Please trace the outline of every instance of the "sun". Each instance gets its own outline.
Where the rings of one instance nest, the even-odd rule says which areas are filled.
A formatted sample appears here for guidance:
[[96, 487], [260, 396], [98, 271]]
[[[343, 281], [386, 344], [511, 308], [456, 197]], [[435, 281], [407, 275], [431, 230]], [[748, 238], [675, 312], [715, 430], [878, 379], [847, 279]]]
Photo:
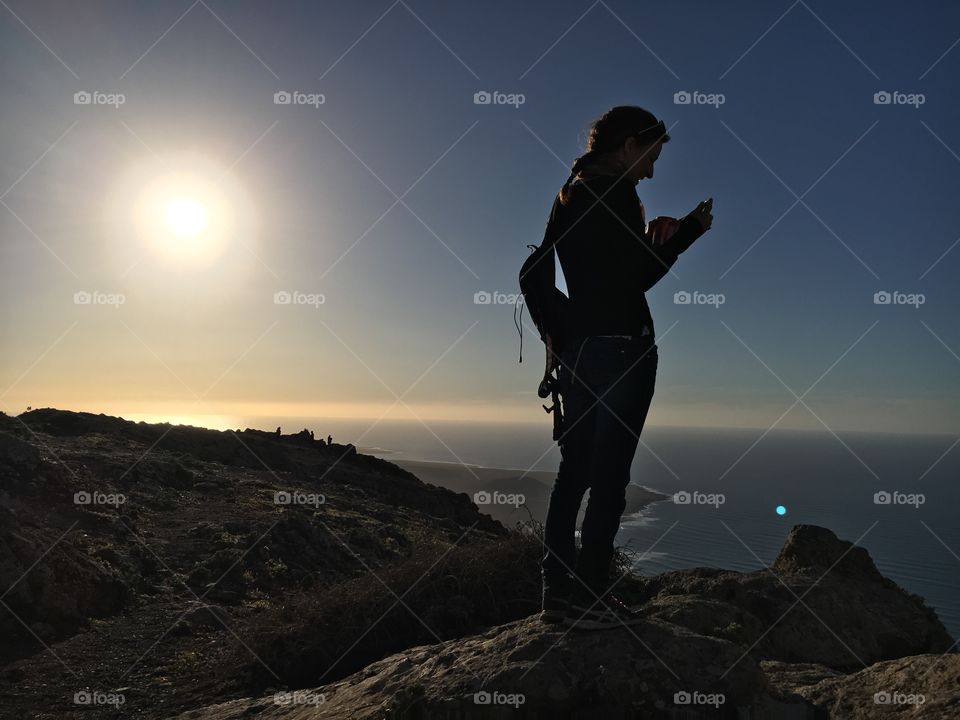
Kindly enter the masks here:
[[219, 260], [227, 248], [232, 222], [232, 204], [222, 189], [210, 177], [198, 172], [180, 172], [159, 175], [146, 184], [137, 204], [137, 210], [142, 238], [154, 256], [166, 264], [183, 269], [207, 267]]
[[216, 264], [228, 250], [236, 225], [236, 210], [244, 204], [220, 177], [215, 168], [208, 168], [198, 163], [190, 164], [184, 163], [184, 167], [152, 173], [146, 173], [135, 198], [130, 205], [137, 237], [156, 260], [171, 268], [198, 270]]
[[170, 279], [171, 273], [184, 280], [192, 276], [198, 278], [225, 277], [248, 271], [261, 245], [258, 204], [236, 174], [219, 159], [194, 150], [170, 151], [161, 155], [140, 158], [119, 173], [111, 191], [104, 199], [105, 233], [125, 268], [138, 267], [147, 270], [157, 270], [156, 277]]
[[208, 210], [202, 201], [190, 196], [174, 196], [166, 202], [163, 212], [163, 223], [166, 229], [179, 238], [194, 238], [200, 235], [208, 226]]

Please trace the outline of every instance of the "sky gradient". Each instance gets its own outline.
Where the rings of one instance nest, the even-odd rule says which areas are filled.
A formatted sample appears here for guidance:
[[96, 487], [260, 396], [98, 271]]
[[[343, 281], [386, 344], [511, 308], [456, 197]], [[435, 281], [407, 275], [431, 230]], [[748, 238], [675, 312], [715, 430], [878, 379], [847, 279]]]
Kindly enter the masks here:
[[[664, 425], [960, 433], [960, 345], [956, 195], [960, 186], [959, 5], [931, 2], [919, 14], [907, 3], [672, 3], [664, 7], [620, 1], [528, 3], [392, 2], [33, 2], [6, 0], [0, 10], [0, 119], [0, 237], [2, 241], [0, 409], [12, 414], [43, 405], [137, 417], [206, 418], [201, 424], [236, 427], [244, 417], [277, 415], [549, 422], [535, 394], [545, 354], [526, 312], [522, 365], [511, 303], [476, 303], [477, 292], [509, 300], [529, 243], [540, 243], [547, 214], [594, 117], [614, 104], [640, 104], [665, 121], [671, 135], [649, 179], [636, 186], [649, 216], [682, 216], [704, 198], [714, 197], [714, 225], [647, 295], [657, 328], [661, 363], [649, 424]], [[193, 252], [169, 253], [170, 238], [136, 213], [153, 195], [199, 196], [210, 218]], [[475, 103], [482, 91], [522, 95], [522, 104]], [[724, 297], [720, 305], [676, 303], [683, 291]], [[890, 304], [876, 304], [877, 292], [899, 293]], [[676, 102], [684, 90], [707, 102]]]

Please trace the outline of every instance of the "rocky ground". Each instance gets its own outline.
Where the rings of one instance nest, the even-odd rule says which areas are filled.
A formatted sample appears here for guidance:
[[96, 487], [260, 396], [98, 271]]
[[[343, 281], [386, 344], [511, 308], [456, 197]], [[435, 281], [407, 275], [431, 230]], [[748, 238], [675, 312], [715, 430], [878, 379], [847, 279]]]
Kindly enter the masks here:
[[[308, 438], [256, 432], [233, 433], [130, 422], [105, 416], [39, 409], [14, 418], [0, 416], [0, 672], [0, 717], [113, 717], [113, 706], [74, 706], [75, 692], [123, 693], [126, 715], [157, 718], [173, 710], [240, 694], [246, 688], [230, 673], [240, 652], [251, 660], [249, 627], [273, 620], [272, 612], [292, 598], [407, 562], [432, 545], [467, 545], [506, 534], [505, 528], [478, 511], [467, 496], [424, 484], [402, 469], [342, 445], [327, 446]], [[76, 504], [78, 492], [102, 501], [123, 494], [123, 504]], [[317, 504], [276, 504], [276, 492]]]
[[751, 574], [702, 568], [623, 581], [624, 595], [645, 611], [644, 624], [600, 632], [571, 631], [542, 624], [536, 616], [540, 544], [535, 531], [508, 530], [477, 509], [468, 496], [422, 483], [413, 474], [344, 445], [327, 446], [303, 434], [284, 436], [258, 431], [230, 432], [129, 422], [119, 418], [45, 409], [0, 421], [0, 718], [134, 717], [215, 720], [231, 718], [871, 718], [900, 717], [960, 718], [960, 654], [932, 609], [879, 573], [867, 552], [815, 526], [795, 526], [772, 567]]
[[[529, 618], [496, 627], [474, 637], [414, 648], [379, 661], [341, 681], [303, 690], [300, 695], [277, 695], [236, 701], [186, 712], [177, 720], [237, 720], [241, 718], [330, 719], [397, 717], [446, 718], [495, 718], [511, 716], [538, 718], [820, 718], [857, 719], [897, 717], [960, 718], [960, 654], [949, 652], [954, 644], [937, 618], [922, 602], [880, 575], [866, 551], [836, 538], [828, 529], [796, 525], [771, 569], [750, 574], [702, 569], [664, 574], [642, 580], [646, 623], [597, 633], [556, 629]], [[477, 701], [500, 698], [500, 707]]]

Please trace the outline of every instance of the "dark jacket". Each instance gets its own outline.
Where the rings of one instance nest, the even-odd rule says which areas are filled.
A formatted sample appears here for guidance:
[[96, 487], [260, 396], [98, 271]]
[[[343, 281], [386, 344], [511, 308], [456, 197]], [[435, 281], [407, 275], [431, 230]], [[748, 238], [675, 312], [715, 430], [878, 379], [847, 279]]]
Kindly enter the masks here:
[[667, 243], [654, 247], [647, 236], [643, 207], [637, 195], [634, 180], [611, 176], [596, 176], [588, 179], [577, 178], [570, 184], [568, 204], [564, 205], [556, 197], [547, 223], [548, 231], [556, 238], [556, 250], [566, 282], [570, 305], [570, 338], [578, 338], [594, 335], [641, 335], [645, 325], [654, 336], [654, 325], [644, 293], [652, 287], [666, 274], [677, 259], [703, 232], [699, 223], [692, 217], [685, 218]]

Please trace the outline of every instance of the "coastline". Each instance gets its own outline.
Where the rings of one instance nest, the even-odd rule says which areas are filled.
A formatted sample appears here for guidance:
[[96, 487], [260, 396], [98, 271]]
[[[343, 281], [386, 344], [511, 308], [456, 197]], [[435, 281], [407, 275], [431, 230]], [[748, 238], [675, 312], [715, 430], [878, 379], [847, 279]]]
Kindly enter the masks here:
[[[426, 483], [469, 495], [474, 499], [476, 493], [487, 492], [492, 502], [477, 505], [480, 510], [509, 527], [518, 522], [533, 520], [541, 522], [545, 520], [550, 495], [557, 472], [489, 467], [455, 462], [418, 459], [395, 459], [386, 454], [377, 456], [410, 472]], [[667, 499], [669, 495], [647, 487], [631, 484], [627, 488], [626, 496], [627, 504], [622, 517], [634, 516], [653, 503]], [[519, 495], [523, 495], [523, 504], [518, 505], [507, 502], [498, 502], [493, 498], [515, 500]], [[587, 505], [588, 491], [585, 495], [578, 517], [578, 525], [581, 521]]]

